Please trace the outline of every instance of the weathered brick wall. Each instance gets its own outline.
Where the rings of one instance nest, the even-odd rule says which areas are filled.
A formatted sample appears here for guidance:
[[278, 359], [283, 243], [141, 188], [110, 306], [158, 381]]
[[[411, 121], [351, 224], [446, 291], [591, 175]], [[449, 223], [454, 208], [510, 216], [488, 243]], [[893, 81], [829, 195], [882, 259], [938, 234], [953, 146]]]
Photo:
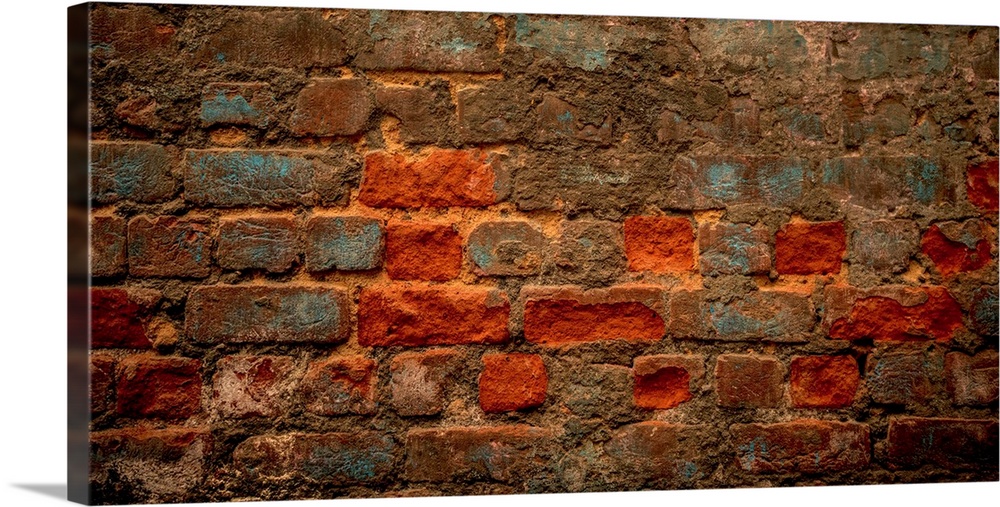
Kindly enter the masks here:
[[997, 28], [169, 6], [102, 5], [91, 13], [92, 325], [92, 485], [98, 502], [262, 499], [998, 480]]

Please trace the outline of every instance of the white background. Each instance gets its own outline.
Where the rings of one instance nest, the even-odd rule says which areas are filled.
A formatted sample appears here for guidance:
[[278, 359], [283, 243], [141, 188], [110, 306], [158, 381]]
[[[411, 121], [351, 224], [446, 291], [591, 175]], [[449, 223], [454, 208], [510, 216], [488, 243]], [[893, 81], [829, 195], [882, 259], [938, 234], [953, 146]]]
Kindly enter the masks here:
[[[66, 337], [65, 293], [66, 99], [66, 9], [71, 3], [55, 1], [8, 0], [0, 16], [3, 58], [1, 65], [0, 147], [0, 189], [3, 193], [0, 236], [0, 280], [6, 281], [0, 288], [0, 340], [4, 345], [0, 359], [0, 419], [4, 428], [0, 435], [0, 506], [45, 506], [65, 503]], [[465, 1], [427, 0], [396, 1], [378, 0], [279, 0], [210, 2], [189, 0], [180, 3], [442, 10], [690, 17], [999, 25], [1000, 13], [995, 1], [905, 1], [892, 8], [877, 0], [802, 0], [788, 4], [759, 1], [700, 0], [643, 2], [638, 0], [588, 1], [490, 0]], [[515, 502], [526, 507], [568, 503], [586, 505], [625, 504], [638, 506], [735, 504], [741, 507], [757, 505], [904, 505], [908, 506], [991, 505], [1000, 497], [1000, 483], [976, 484], [758, 489], [554, 495], [317, 501], [307, 503], [265, 502], [252, 505], [280, 506], [500, 506]]]

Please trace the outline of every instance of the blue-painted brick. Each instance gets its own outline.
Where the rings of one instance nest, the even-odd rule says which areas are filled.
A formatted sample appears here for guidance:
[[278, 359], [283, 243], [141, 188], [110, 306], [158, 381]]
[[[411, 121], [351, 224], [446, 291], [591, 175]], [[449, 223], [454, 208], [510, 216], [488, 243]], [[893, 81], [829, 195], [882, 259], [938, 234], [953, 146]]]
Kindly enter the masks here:
[[391, 473], [396, 451], [396, 445], [391, 437], [378, 433], [362, 431], [350, 433], [264, 435], [251, 437], [240, 443], [233, 452], [234, 461], [238, 469], [255, 479], [293, 476], [333, 485], [349, 485], [381, 482]]
[[771, 256], [770, 235], [764, 227], [754, 227], [746, 224], [702, 223], [698, 231], [698, 238], [700, 254], [700, 267], [702, 274], [708, 276], [737, 274], [741, 275], [768, 274], [771, 268]]
[[806, 161], [800, 159], [763, 156], [731, 157], [704, 156], [691, 158], [681, 158], [674, 164], [672, 178], [676, 186], [673, 191], [671, 206], [680, 209], [710, 209], [742, 204], [758, 204], [773, 207], [789, 207], [794, 205], [803, 194], [807, 169]]
[[314, 217], [306, 225], [306, 268], [310, 271], [342, 270], [353, 271], [376, 269], [381, 265], [384, 251], [384, 233], [382, 225], [378, 220], [361, 217]]
[[121, 200], [128, 200], [145, 203], [152, 203], [166, 201], [174, 195], [176, 185], [171, 173], [172, 160], [166, 149], [161, 145], [133, 142], [92, 142], [90, 167], [92, 199], [101, 204], [111, 203]]
[[350, 320], [346, 294], [336, 289], [294, 286], [205, 286], [194, 288], [188, 298], [185, 317], [185, 334], [189, 339], [202, 343], [232, 342], [237, 343], [301, 342], [339, 343], [347, 340], [350, 330]]

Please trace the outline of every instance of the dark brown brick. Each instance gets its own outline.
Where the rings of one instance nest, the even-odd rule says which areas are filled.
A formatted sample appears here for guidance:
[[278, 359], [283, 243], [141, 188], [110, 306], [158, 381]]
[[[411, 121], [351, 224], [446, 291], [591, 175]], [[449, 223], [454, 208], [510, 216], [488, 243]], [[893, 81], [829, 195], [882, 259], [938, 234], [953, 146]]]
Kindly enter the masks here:
[[742, 469], [754, 473], [830, 473], [839, 471], [864, 469], [869, 465], [871, 453], [869, 428], [866, 424], [811, 420], [798, 420], [785, 423], [767, 424], [736, 424], [731, 427], [734, 443], [737, 447], [737, 459]]
[[996, 350], [986, 350], [972, 356], [959, 352], [948, 353], [945, 358], [945, 371], [947, 383], [947, 388], [955, 404], [965, 406], [983, 406], [996, 402], [998, 398], [998, 364], [1000, 358]]
[[998, 424], [996, 420], [943, 419], [908, 417], [900, 417], [890, 420], [888, 435], [888, 465], [894, 469], [913, 469], [928, 465], [954, 470], [978, 470], [984, 467], [995, 467], [998, 459]]
[[299, 433], [253, 436], [240, 443], [233, 452], [233, 458], [236, 468], [249, 477], [258, 480], [264, 479], [305, 478], [325, 484], [336, 485], [351, 485], [384, 482], [393, 470], [393, 464], [396, 460], [397, 448], [392, 438], [383, 434], [367, 431], [359, 431], [348, 433]]
[[92, 276], [99, 277], [120, 275], [125, 273], [127, 256], [126, 245], [126, 221], [122, 218], [115, 216], [91, 216], [91, 236], [90, 251], [91, 255], [90, 268]]
[[364, 128], [373, 109], [373, 98], [367, 87], [366, 81], [359, 79], [324, 79], [312, 79], [299, 94], [289, 121], [290, 128], [295, 135], [304, 136], [339, 136], [356, 134]]
[[209, 33], [193, 53], [194, 60], [205, 67], [228, 66], [241, 66], [249, 68], [272, 66], [291, 68], [334, 67], [344, 64], [348, 57], [348, 43], [343, 24], [338, 26], [336, 17], [329, 19], [319, 9], [307, 10], [268, 9], [258, 11], [246, 9], [232, 9], [219, 16], [215, 30]]
[[551, 430], [521, 425], [508, 426], [480, 427], [463, 427], [410, 430], [406, 437], [406, 450], [405, 475], [408, 480], [437, 482], [464, 480], [489, 480], [501, 482], [522, 482], [545, 463], [546, 447], [553, 435]]
[[721, 407], [734, 408], [774, 408], [783, 405], [785, 368], [777, 358], [770, 356], [744, 355], [729, 354], [718, 356], [715, 372], [718, 403]]
[[128, 227], [128, 255], [129, 273], [135, 276], [204, 278], [211, 273], [212, 257], [212, 224], [208, 218], [194, 217], [181, 218], [160, 216], [156, 217], [141, 216], [130, 220]]

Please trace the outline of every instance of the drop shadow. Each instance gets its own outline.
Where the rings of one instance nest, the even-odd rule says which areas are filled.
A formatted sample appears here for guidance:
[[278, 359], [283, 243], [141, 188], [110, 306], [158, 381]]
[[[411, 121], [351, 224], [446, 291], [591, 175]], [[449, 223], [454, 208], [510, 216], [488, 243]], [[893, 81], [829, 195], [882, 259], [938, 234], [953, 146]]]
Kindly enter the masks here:
[[43, 495], [63, 500], [67, 499], [67, 484], [56, 484], [12, 484], [12, 486], [37, 493]]

